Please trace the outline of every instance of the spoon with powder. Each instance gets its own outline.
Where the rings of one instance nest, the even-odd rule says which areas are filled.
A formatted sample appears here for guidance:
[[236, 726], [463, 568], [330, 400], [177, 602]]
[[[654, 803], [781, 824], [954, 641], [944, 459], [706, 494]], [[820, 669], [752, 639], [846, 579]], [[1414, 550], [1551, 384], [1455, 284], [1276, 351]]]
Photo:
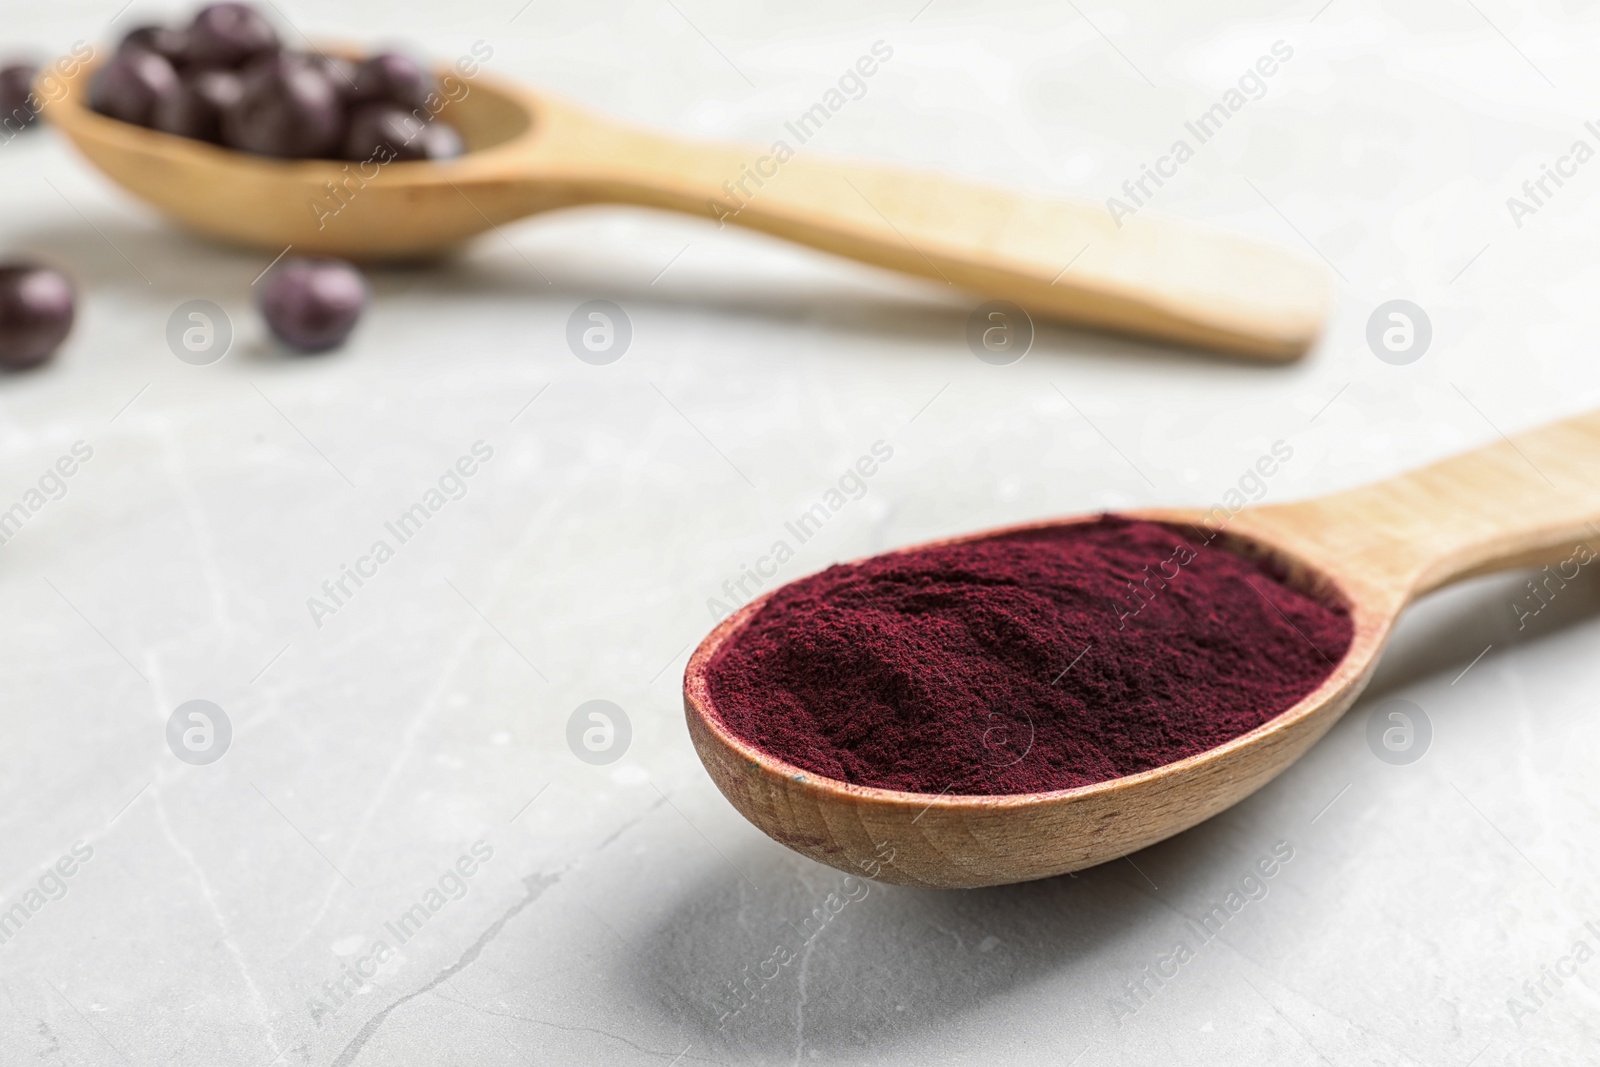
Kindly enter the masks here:
[[[97, 63], [39, 88], [46, 117], [110, 178], [170, 216], [203, 233], [268, 250], [372, 260], [412, 258], [439, 253], [493, 228], [535, 213], [586, 204], [625, 204], [675, 211], [749, 228], [994, 300], [1009, 301], [1043, 318], [1274, 361], [1298, 358], [1317, 340], [1330, 300], [1329, 282], [1321, 267], [1274, 246], [1142, 213], [1114, 220], [1103, 205], [998, 188], [939, 173], [830, 159], [807, 143], [832, 111], [819, 104], [769, 146], [704, 143], [603, 118], [557, 97], [484, 76], [440, 72], [452, 99], [441, 116], [460, 133], [469, 151], [452, 160], [385, 163], [264, 158], [109, 118], [90, 109], [88, 89]], [[1023, 325], [1002, 308], [973, 323], [969, 340], [1007, 359]], [[877, 72], [893, 48], [881, 42], [852, 70]]]
[[1143, 511], [1119, 517], [1085, 516], [972, 534], [832, 568], [765, 593], [723, 620], [693, 653], [684, 677], [690, 737], [714, 782], [739, 811], [775, 840], [838, 869], [901, 884], [952, 887], [997, 885], [1053, 876], [1112, 860], [1187, 829], [1247, 797], [1291, 765], [1349, 709], [1370, 678], [1399, 612], [1417, 596], [1465, 577], [1547, 563], [1527, 599], [1548, 598], [1596, 556], [1600, 535], [1600, 412], [1550, 425], [1382, 482], [1302, 502], [1244, 509]]

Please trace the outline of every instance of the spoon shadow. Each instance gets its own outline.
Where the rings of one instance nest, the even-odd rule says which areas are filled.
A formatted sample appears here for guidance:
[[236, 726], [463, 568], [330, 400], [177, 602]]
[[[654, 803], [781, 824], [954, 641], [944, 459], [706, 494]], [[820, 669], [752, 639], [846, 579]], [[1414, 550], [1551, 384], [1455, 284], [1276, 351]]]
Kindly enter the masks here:
[[[733, 325], [774, 326], [905, 343], [879, 350], [884, 357], [926, 359], [918, 345], [943, 345], [965, 353], [968, 319], [982, 298], [968, 294], [952, 297], [934, 288], [922, 297], [913, 283], [842, 260], [844, 270], [862, 276], [862, 283], [808, 275], [801, 284], [788, 277], [705, 277], [664, 285], [612, 257], [598, 263], [581, 250], [536, 251], [533, 259], [505, 256], [493, 234], [448, 255], [405, 263], [389, 263], [364, 267], [379, 294], [426, 284], [436, 295], [523, 303], [539, 301], [576, 305], [597, 298], [667, 314], [697, 311]], [[255, 282], [273, 260], [272, 254], [220, 244], [151, 217], [143, 220], [102, 215], [90, 225], [55, 223], [18, 231], [13, 251], [40, 258], [67, 271], [86, 293], [138, 294], [172, 305], [203, 297], [221, 302], [250, 300]], [[1275, 364], [1100, 333], [1039, 319], [1028, 360], [1067, 358], [1122, 364], [1137, 360], [1153, 370], [1202, 364], [1220, 373], [1252, 376], [1295, 373], [1294, 364]], [[774, 238], [742, 233], [722, 238], [790, 249]], [[547, 214], [570, 227], [580, 212], [594, 213], [599, 209], [577, 208]], [[678, 219], [666, 224], [692, 234]]]
[[[646, 949], [616, 981], [673, 1015], [695, 1038], [700, 1052], [727, 1062], [789, 1061], [800, 1045], [829, 1059], [889, 1044], [910, 1046], [1008, 989], [1066, 976], [1075, 989], [1062, 1006], [1064, 1063], [1084, 1044], [1073, 1033], [1086, 1031], [1107, 1011], [1094, 986], [1119, 961], [1170, 949], [1151, 940], [1150, 932], [1178, 922], [1130, 865], [1106, 865], [1077, 875], [959, 893], [885, 885], [852, 878], [802, 859], [750, 848], [734, 862], [754, 867], [761, 892], [713, 873], [684, 892], [658, 927], [641, 940]], [[1202, 861], [1198, 849], [1178, 865]]]
[[[1407, 609], [1386, 648], [1372, 680], [1348, 718], [1377, 699], [1424, 679], [1440, 676], [1458, 680], [1480, 665], [1477, 659], [1487, 651], [1491, 656], [1600, 615], [1600, 575], [1595, 567], [1585, 567], [1542, 605], [1525, 587], [1538, 571], [1515, 571], [1471, 580], [1429, 595]], [[1536, 610], [1520, 618], [1513, 604]]]
[[[752, 845], [733, 858], [763, 885], [759, 892], [714, 871], [682, 893], [643, 941], [646, 949], [616, 984], [666, 1009], [700, 1034], [699, 1049], [732, 1062], [788, 1061], [801, 1043], [829, 1058], [892, 1045], [905, 1056], [949, 1054], [941, 1045], [995, 998], [1049, 982], [1048, 1006], [1064, 1063], [1123, 1021], [1128, 1006], [1143, 1007], [1124, 993], [1180, 940], [1204, 955], [1193, 927], [1282, 840], [1299, 850], [1266, 884], [1266, 899], [1282, 885], [1319, 877], [1319, 869], [1338, 860], [1319, 854], [1292, 776], [1319, 773], [1306, 761], [1231, 810], [1128, 858], [1053, 879], [959, 892], [901, 887], [858, 880], [792, 855]], [[1575, 578], [1520, 632], [1510, 605], [1522, 592], [1530, 571], [1474, 580], [1425, 599], [1403, 620], [1372, 686], [1335, 730], [1351, 734], [1332, 743], [1360, 749], [1362, 709], [1390, 692], [1427, 679], [1456, 676], [1491, 642], [1498, 648], [1547, 636], [1600, 614], [1600, 574]], [[1280, 903], [1247, 904], [1256, 913], [1217, 935], [1245, 954], [1277, 924], [1295, 922], [1287, 893]]]

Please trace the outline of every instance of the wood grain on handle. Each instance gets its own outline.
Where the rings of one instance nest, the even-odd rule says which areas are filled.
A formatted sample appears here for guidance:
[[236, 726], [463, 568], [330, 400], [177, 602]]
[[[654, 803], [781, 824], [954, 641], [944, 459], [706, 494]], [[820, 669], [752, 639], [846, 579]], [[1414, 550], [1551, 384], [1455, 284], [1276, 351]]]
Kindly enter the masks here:
[[1600, 550], [1600, 412], [1592, 412], [1524, 432], [1385, 481], [1299, 503], [1261, 508], [1242, 513], [1239, 533], [1275, 532], [1336, 569], [1360, 573], [1404, 600], [1467, 576], [1570, 557], [1581, 542], [1591, 542]]
[[1020, 305], [1034, 313], [1087, 325], [1268, 359], [1298, 358], [1315, 342], [1327, 311], [1331, 288], [1322, 268], [1280, 248], [1142, 213], [1114, 222], [1103, 205], [1030, 194], [936, 173], [830, 159], [803, 145], [784, 163], [761, 147], [697, 143], [628, 127], [546, 99], [538, 157], [569, 161], [573, 202], [623, 202], [668, 209], [756, 229], [817, 248]]

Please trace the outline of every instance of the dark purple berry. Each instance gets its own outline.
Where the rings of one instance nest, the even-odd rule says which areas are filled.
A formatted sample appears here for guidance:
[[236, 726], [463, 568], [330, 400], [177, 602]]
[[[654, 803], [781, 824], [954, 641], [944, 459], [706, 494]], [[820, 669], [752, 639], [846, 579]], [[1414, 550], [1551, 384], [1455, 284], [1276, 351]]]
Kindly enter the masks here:
[[340, 345], [354, 327], [365, 305], [368, 291], [364, 277], [354, 266], [341, 260], [300, 258], [287, 259], [266, 281], [259, 300], [260, 310], [271, 332], [285, 345], [303, 352], [320, 352]]
[[311, 57], [323, 72], [338, 94], [347, 101], [354, 100], [356, 92], [356, 79], [359, 69], [359, 64], [343, 57], [318, 54]]
[[355, 80], [355, 99], [369, 103], [392, 103], [408, 110], [425, 109], [428, 98], [437, 92], [437, 83], [432, 74], [412, 57], [401, 53], [385, 52], [373, 56], [360, 65]]
[[435, 161], [440, 161], [458, 158], [465, 153], [465, 145], [458, 131], [452, 126], [436, 119], [424, 131], [426, 158]]
[[344, 158], [352, 160], [375, 160], [381, 163], [427, 159], [426, 124], [408, 109], [386, 103], [359, 104], [352, 113], [344, 147]]
[[345, 124], [343, 103], [320, 67], [304, 57], [289, 53], [281, 53], [258, 60], [244, 72], [241, 96], [223, 112], [221, 130], [224, 143], [240, 150], [278, 157], [309, 158], [333, 156], [342, 145]]
[[26, 63], [17, 63], [0, 68], [0, 136], [7, 138], [34, 123], [37, 118], [37, 101], [32, 92], [32, 85], [38, 73], [37, 67]]
[[184, 62], [188, 54], [189, 40], [185, 31], [158, 25], [143, 25], [129, 32], [119, 44], [119, 50], [137, 48], [160, 55], [176, 66]]
[[198, 12], [188, 30], [188, 60], [198, 66], [237, 68], [254, 58], [277, 50], [279, 46], [277, 35], [271, 24], [255, 9], [244, 3], [224, 2], [209, 5]]
[[69, 279], [58, 271], [35, 264], [13, 263], [0, 265], [0, 365], [14, 370], [38, 366], [51, 356], [70, 331], [74, 316], [74, 289]]
[[239, 75], [231, 71], [201, 69], [181, 76], [179, 92], [158, 102], [152, 117], [153, 127], [172, 134], [212, 142], [221, 142], [220, 123], [223, 112], [237, 102], [242, 94], [242, 83]]
[[157, 103], [178, 93], [178, 77], [171, 63], [159, 55], [140, 48], [129, 48], [116, 53], [95, 76], [90, 89], [90, 106], [98, 112], [123, 121], [148, 126]]

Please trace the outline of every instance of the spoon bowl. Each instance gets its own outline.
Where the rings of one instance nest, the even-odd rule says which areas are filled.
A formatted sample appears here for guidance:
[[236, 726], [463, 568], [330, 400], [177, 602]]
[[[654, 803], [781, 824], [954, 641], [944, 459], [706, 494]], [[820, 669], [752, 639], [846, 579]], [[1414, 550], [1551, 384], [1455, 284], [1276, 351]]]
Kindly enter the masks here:
[[569, 114], [488, 79], [474, 79], [467, 95], [446, 109], [447, 118], [460, 132], [468, 152], [454, 161], [398, 162], [278, 159], [256, 155], [123, 122], [95, 112], [86, 105], [94, 68], [87, 66], [67, 81], [64, 94], [46, 106], [45, 114], [99, 170], [182, 225], [231, 243], [276, 251], [290, 245], [304, 252], [370, 261], [420, 259], [445, 252], [497, 225], [494, 221], [564, 206], [553, 185], [542, 203], [524, 182], [514, 190], [502, 180], [510, 159], [524, 160], [536, 142], [547, 151], [562, 138]]
[[[538, 212], [587, 204], [627, 204], [691, 214], [721, 226], [731, 223], [931, 281], [950, 290], [1013, 303], [1036, 316], [1267, 360], [1296, 359], [1316, 341], [1331, 299], [1323, 269], [1272, 246], [1146, 214], [1114, 219], [1104, 206], [990, 187], [952, 176], [820, 157], [788, 131], [769, 147], [699, 142], [625, 125], [561, 99], [484, 75], [452, 78], [461, 91], [439, 114], [462, 133], [468, 152], [455, 160], [431, 162], [284, 160], [252, 155], [114, 120], [88, 108], [88, 88], [97, 67], [87, 63], [47, 94], [44, 113], [102, 173], [182, 224], [212, 236], [277, 254], [286, 248], [359, 260], [413, 259], [442, 253], [479, 234]], [[1033, 327], [1012, 309], [989, 309], [972, 334], [1001, 363], [1025, 355]]]
[[[745, 817], [781, 844], [841, 870], [899, 884], [944, 887], [990, 886], [1053, 876], [1116, 859], [1196, 825], [1252, 794], [1296, 761], [1355, 703], [1374, 669], [1400, 611], [1416, 596], [1454, 580], [1505, 568], [1579, 557], [1592, 537], [1600, 545], [1600, 414], [1576, 418], [1381, 483], [1304, 502], [1238, 511], [1151, 510], [1126, 513], [1131, 517], [1193, 528], [1208, 550], [1271, 558], [1291, 586], [1350, 612], [1354, 630], [1348, 651], [1316, 689], [1269, 721], [1215, 748], [1147, 771], [1072, 789], [1011, 795], [923, 794], [852, 785], [793, 766], [732, 734], [720, 718], [707, 681], [710, 661], [761, 609], [770, 592], [724, 619], [694, 652], [685, 673], [684, 700], [691, 740], [717, 787]], [[988, 531], [917, 547], [926, 548], [1093, 520], [1087, 516]]]

